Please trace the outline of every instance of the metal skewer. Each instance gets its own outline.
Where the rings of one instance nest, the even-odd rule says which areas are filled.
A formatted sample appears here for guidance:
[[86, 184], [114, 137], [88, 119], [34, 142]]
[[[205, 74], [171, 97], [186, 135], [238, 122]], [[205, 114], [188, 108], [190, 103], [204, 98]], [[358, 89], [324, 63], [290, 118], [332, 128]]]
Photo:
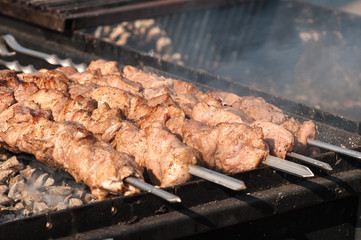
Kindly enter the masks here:
[[64, 59], [60, 59], [57, 55], [53, 54], [48, 54], [30, 49], [25, 48], [20, 45], [12, 35], [8, 34], [3, 36], [2, 36], [6, 43], [14, 50], [21, 53], [31, 56], [43, 59], [49, 63], [54, 65], [69, 66], [74, 67], [80, 72], [86, 71], [85, 70], [87, 66], [83, 63], [79, 64], [75, 64], [72, 60], [68, 58]]
[[134, 177], [128, 177], [124, 179], [125, 182], [134, 186], [142, 190], [150, 193], [160, 197], [172, 203], [177, 203], [181, 202], [181, 198], [164, 190], [159, 188], [154, 187], [154, 186], [144, 182]]
[[337, 146], [323, 142], [313, 139], [308, 138], [307, 141], [308, 144], [311, 145], [325, 149], [329, 150], [346, 155], [359, 159], [361, 159], [361, 152]]
[[312, 171], [307, 167], [299, 164], [276, 157], [269, 155], [267, 157], [262, 163], [266, 165], [276, 169], [287, 173], [293, 175], [300, 177], [313, 177], [314, 175]]
[[228, 176], [208, 169], [197, 165], [189, 165], [189, 173], [196, 176], [207, 180], [226, 187], [236, 191], [242, 190], [246, 188], [246, 187], [243, 181], [233, 178]]
[[17, 61], [11, 61], [11, 62], [0, 59], [0, 64], [5, 66], [9, 69], [17, 71], [17, 72], [32, 73], [38, 71], [32, 66], [34, 65], [23, 66]]
[[323, 169], [331, 171], [332, 169], [332, 168], [329, 164], [312, 158], [299, 154], [292, 152], [288, 153], [287, 152], [287, 156], [292, 157], [301, 161], [308, 163], [317, 167], [323, 168]]

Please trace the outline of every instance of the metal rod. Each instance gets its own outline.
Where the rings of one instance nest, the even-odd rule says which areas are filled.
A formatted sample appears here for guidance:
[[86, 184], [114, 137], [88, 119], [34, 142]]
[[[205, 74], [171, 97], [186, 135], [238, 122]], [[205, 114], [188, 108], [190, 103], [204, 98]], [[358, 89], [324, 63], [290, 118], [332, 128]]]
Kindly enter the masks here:
[[196, 176], [207, 180], [223, 186], [231, 189], [237, 191], [245, 189], [246, 187], [243, 181], [233, 178], [228, 176], [208, 169], [197, 165], [189, 165], [189, 173]]
[[312, 171], [307, 167], [302, 165], [276, 157], [269, 155], [267, 157], [262, 163], [266, 165], [289, 174], [301, 177], [313, 177], [314, 175]]
[[325, 149], [329, 150], [346, 155], [359, 159], [361, 159], [361, 152], [337, 146], [323, 142], [313, 139], [308, 138], [307, 141], [308, 144], [311, 145], [319, 147]]
[[86, 67], [85, 63], [77, 64], [73, 63], [71, 59], [68, 58], [64, 59], [60, 59], [57, 55], [53, 54], [48, 54], [37, 51], [23, 47], [19, 44], [13, 36], [9, 34], [7, 34], [2, 36], [2, 37], [9, 46], [10, 47], [14, 50], [21, 53], [31, 56], [39, 58], [44, 60], [51, 64], [55, 65], [68, 66], [74, 67], [80, 72], [81, 72], [85, 71]]
[[166, 200], [167, 201], [173, 203], [177, 203], [181, 202], [181, 198], [164, 190], [159, 188], [154, 187], [154, 186], [144, 182], [134, 177], [128, 177], [124, 179], [125, 182], [134, 186], [144, 191], [148, 192]]
[[5, 66], [9, 69], [17, 71], [17, 72], [32, 73], [38, 71], [32, 66], [34, 65], [23, 66], [17, 61], [11, 61], [11, 62], [0, 59], [0, 64]]
[[292, 157], [301, 161], [308, 163], [317, 167], [323, 168], [324, 169], [330, 171], [332, 170], [332, 167], [327, 163], [311, 158], [297, 153], [291, 152], [286, 154], [288, 155], [286, 156]]

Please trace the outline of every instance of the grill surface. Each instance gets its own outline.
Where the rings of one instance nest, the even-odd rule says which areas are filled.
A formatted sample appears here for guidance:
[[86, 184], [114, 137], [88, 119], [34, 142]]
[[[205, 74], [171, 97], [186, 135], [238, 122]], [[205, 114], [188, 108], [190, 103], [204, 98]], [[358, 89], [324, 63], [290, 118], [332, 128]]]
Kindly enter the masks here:
[[[198, 237], [204, 237], [207, 232], [214, 231], [233, 233], [235, 237], [244, 232], [244, 238], [254, 239], [253, 231], [268, 234], [262, 237], [292, 238], [314, 236], [314, 239], [320, 239], [322, 234], [328, 234], [328, 239], [337, 239], [341, 236], [347, 239], [353, 239], [357, 231], [359, 213], [355, 209], [359, 204], [358, 194], [361, 190], [360, 182], [361, 174], [361, 162], [341, 155], [326, 152], [319, 155], [318, 159], [329, 163], [334, 169], [330, 174], [315, 168], [310, 167], [317, 177], [307, 180], [287, 175], [262, 166], [255, 170], [233, 175], [246, 183], [247, 190], [239, 192], [234, 192], [203, 180], [196, 180], [167, 189], [182, 198], [182, 204], [169, 204], [149, 194], [142, 194], [126, 197], [120, 197], [65, 210], [35, 216], [0, 224], [1, 238], [8, 239], [76, 238], [89, 239], [100, 239], [110, 237], [125, 239], [159, 239], [180, 238], [199, 233]], [[316, 121], [319, 140], [360, 150], [361, 144], [361, 136], [357, 134], [359, 130], [359, 123], [296, 103], [275, 97], [269, 94], [251, 89], [236, 82], [230, 81], [204, 72], [163, 61], [142, 53], [93, 38], [86, 34], [75, 32], [71, 37], [35, 27], [1, 16], [0, 34], [10, 33], [14, 35], [23, 46], [50, 53], [52, 52], [63, 58], [68, 57], [77, 62], [89, 62], [94, 59], [103, 58], [117, 61], [123, 65], [127, 64], [141, 67], [146, 71], [151, 71], [182, 80], [192, 81], [204, 90], [216, 88], [226, 91], [231, 91], [241, 95], [251, 95], [260, 96], [301, 120], [310, 119]], [[278, 233], [262, 226], [277, 221], [280, 225], [288, 220], [296, 221], [289, 224], [290, 228], [280, 226]], [[39, 61], [21, 56], [21, 65], [32, 63], [38, 68], [50, 67]], [[312, 214], [318, 214], [319, 226], [312, 226], [316, 221], [305, 224], [301, 222], [312, 218]]]
[[141, 18], [146, 18], [161, 15], [191, 10], [208, 7], [231, 4], [240, 0], [218, 0], [214, 1], [200, 0], [154, 0], [150, 1], [142, 0], [108, 0], [104, 1], [84, 0], [71, 1], [67, 0], [18, 0], [12, 1], [0, 0], [0, 13], [54, 30], [62, 32], [69, 31], [76, 29], [105, 24], [110, 24], [116, 22]]

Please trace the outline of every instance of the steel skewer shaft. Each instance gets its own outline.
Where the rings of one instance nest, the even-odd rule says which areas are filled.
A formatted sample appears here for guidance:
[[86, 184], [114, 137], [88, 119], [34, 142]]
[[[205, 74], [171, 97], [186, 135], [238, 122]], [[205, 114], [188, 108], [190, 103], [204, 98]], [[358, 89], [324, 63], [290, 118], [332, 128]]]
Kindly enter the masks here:
[[327, 143], [317, 140], [308, 138], [307, 141], [308, 144], [311, 145], [325, 149], [335, 152], [350, 156], [361, 160], [361, 152], [341, 147]]
[[332, 169], [332, 167], [327, 163], [311, 158], [297, 153], [291, 152], [286, 154], [288, 155], [286, 156], [292, 157], [301, 161], [308, 163], [317, 167], [323, 168], [323, 169], [331, 171]]
[[125, 182], [134, 186], [144, 191], [148, 192], [164, 199], [169, 202], [173, 203], [177, 203], [181, 202], [181, 198], [164, 190], [159, 188], [154, 187], [154, 186], [144, 182], [134, 177], [128, 177], [124, 179]]
[[313, 177], [314, 175], [312, 171], [307, 167], [300, 164], [299, 164], [276, 157], [269, 155], [267, 157], [262, 163], [266, 165], [289, 174], [304, 178], [307, 177]]
[[189, 165], [189, 173], [196, 176], [207, 180], [223, 186], [231, 189], [237, 191], [245, 189], [246, 187], [243, 181], [236, 179], [220, 173], [211, 170], [197, 165]]
[[73, 63], [71, 59], [68, 58], [64, 59], [60, 59], [57, 55], [53, 54], [48, 54], [23, 47], [19, 44], [13, 36], [9, 34], [5, 34], [7, 35], [2, 36], [5, 41], [12, 49], [16, 51], [24, 54], [42, 59], [53, 65], [69, 66], [74, 67], [80, 72], [81, 72], [85, 71], [86, 67], [86, 65], [82, 63], [81, 64], [77, 64]]
[[6, 66], [8, 69], [18, 71], [16, 72], [32, 73], [37, 71], [33, 66], [33, 65], [22, 66], [18, 61], [11, 61], [11, 62], [0, 59], [0, 65]]

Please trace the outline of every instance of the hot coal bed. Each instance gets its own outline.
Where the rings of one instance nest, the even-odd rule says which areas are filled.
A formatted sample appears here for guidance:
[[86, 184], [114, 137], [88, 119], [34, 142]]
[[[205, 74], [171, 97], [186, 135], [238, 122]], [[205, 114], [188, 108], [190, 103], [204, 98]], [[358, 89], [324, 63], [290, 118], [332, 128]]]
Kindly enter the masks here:
[[[359, 236], [361, 161], [331, 152], [323, 152], [316, 158], [330, 164], [334, 169], [329, 173], [314, 167], [310, 167], [316, 176], [309, 179], [303, 179], [279, 172], [262, 165], [258, 169], [232, 175], [246, 183], [247, 189], [239, 192], [235, 192], [209, 182], [194, 178], [191, 182], [165, 189], [181, 197], [183, 203], [171, 204], [150, 194], [143, 193], [132, 196], [119, 196], [99, 202], [94, 202], [85, 197], [87, 190], [78, 198], [84, 203], [80, 206], [70, 206], [28, 216], [21, 216], [15, 219], [2, 217], [0, 229], [2, 239], [39, 239], [56, 238], [103, 239], [107, 238], [122, 239], [204, 239], [212, 237], [236, 239], [355, 239]], [[79, 32], [64, 34], [46, 30], [1, 16], [0, 34], [10, 33], [14, 35], [22, 45], [44, 52], [54, 53], [63, 58], [68, 57], [77, 62], [88, 62], [100, 58], [117, 61], [123, 65], [131, 65], [166, 76], [193, 82], [203, 90], [218, 89], [244, 95], [260, 96], [300, 120], [312, 119], [317, 124], [317, 139], [330, 143], [360, 150], [361, 145], [360, 126], [357, 122], [297, 103], [288, 101], [263, 92], [257, 91], [233, 81], [227, 80], [199, 70], [181, 66], [155, 58], [149, 55], [94, 38], [89, 35]], [[33, 64], [37, 68], [52, 68], [38, 60], [21, 55], [20, 61], [22, 65]], [[19, 172], [24, 171], [31, 163], [29, 156], [19, 156], [15, 157], [20, 161]], [[55, 178], [60, 174], [44, 168], [37, 176], [44, 175], [43, 184], [48, 179]], [[76, 188], [71, 182], [66, 184], [74, 192]], [[35, 165], [35, 172], [42, 168]]]

